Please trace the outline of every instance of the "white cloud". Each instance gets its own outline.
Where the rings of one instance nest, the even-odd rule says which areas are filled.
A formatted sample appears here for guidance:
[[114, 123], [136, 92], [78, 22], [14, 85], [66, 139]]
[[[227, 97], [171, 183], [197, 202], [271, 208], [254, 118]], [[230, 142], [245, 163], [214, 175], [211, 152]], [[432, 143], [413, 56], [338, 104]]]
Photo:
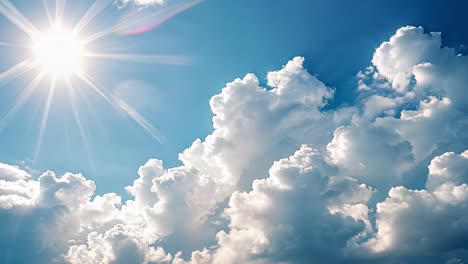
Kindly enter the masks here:
[[17, 180], [23, 180], [27, 179], [31, 177], [26, 171], [22, 170], [17, 167], [6, 164], [0, 163], [0, 180], [12, 181]]
[[407, 26], [399, 29], [396, 33], [389, 41], [382, 44], [376, 51], [372, 61], [381, 76], [385, 77], [395, 90], [400, 93], [405, 93], [412, 90], [422, 98], [429, 94], [435, 95], [436, 94], [450, 98], [457, 109], [468, 110], [466, 102], [468, 99], [465, 89], [468, 78], [465, 73], [468, 69], [468, 57], [464, 56], [458, 56], [456, 50], [451, 48], [442, 48], [441, 34], [436, 32], [425, 34], [423, 28]]
[[399, 105], [397, 100], [390, 98], [378, 95], [373, 95], [366, 99], [366, 100], [364, 104], [364, 110], [363, 117], [364, 117], [371, 120], [372, 119], [379, 116], [380, 115], [394, 115], [395, 108]]
[[468, 186], [465, 184], [459, 186], [451, 185], [445, 185], [438, 188], [435, 192], [409, 190], [403, 187], [397, 187], [390, 189], [389, 196], [384, 202], [378, 204], [377, 211], [377, 225], [378, 231], [376, 237], [376, 244], [372, 246], [377, 252], [394, 250], [405, 251], [404, 253], [411, 255], [416, 255], [426, 252], [437, 256], [440, 251], [455, 249], [461, 249], [465, 247], [467, 228], [468, 215], [464, 209], [468, 199]]
[[39, 193], [39, 184], [34, 181], [24, 181], [26, 180], [10, 181], [0, 180], [0, 208], [11, 208], [15, 206], [24, 206], [29, 207], [35, 205], [35, 200]]
[[65, 259], [72, 263], [89, 264], [107, 264], [112, 263], [116, 264], [137, 263], [167, 263], [173, 258], [160, 247], [156, 248], [150, 246], [144, 241], [138, 238], [133, 231], [128, 229], [122, 225], [116, 225], [102, 235], [95, 232], [90, 233], [87, 238], [87, 245], [71, 246]]
[[[59, 179], [51, 172], [46, 172], [36, 180], [32, 180], [0, 181], [1, 190], [0, 197], [0, 223], [2, 227], [0, 244], [2, 248], [2, 259], [7, 259], [7, 262], [20, 263], [49, 263], [61, 260], [61, 254], [65, 253], [73, 240], [78, 240], [85, 236], [89, 228], [102, 226], [106, 221], [115, 221], [118, 210], [116, 206], [120, 203], [120, 198], [114, 194], [108, 194], [91, 199], [95, 189], [94, 182], [85, 179], [82, 175], [66, 174]], [[24, 254], [21, 250], [25, 250], [29, 254]]]
[[451, 183], [449, 184], [459, 185], [464, 183], [468, 183], [468, 150], [459, 155], [452, 152], [446, 153], [433, 159], [429, 167], [429, 174], [426, 186], [427, 190], [434, 191], [438, 187], [445, 183]]
[[[357, 185], [355, 181], [350, 181], [346, 179], [331, 179], [328, 174], [334, 171], [323, 159], [319, 152], [308, 146], [304, 146], [291, 157], [275, 162], [270, 171], [270, 178], [254, 181], [252, 192], [237, 192], [232, 195], [225, 213], [230, 220], [230, 233], [222, 231], [218, 233], [219, 247], [215, 252], [214, 263], [276, 263], [284, 261], [289, 262], [332, 262], [343, 258], [348, 241], [366, 231], [367, 211], [365, 204], [370, 197], [371, 192], [365, 185]], [[348, 206], [353, 206], [352, 213], [348, 215], [343, 214]], [[330, 212], [330, 208], [338, 208], [343, 209]], [[335, 183], [343, 180], [345, 184]], [[342, 200], [335, 196], [340, 194]]]
[[468, 121], [466, 118], [466, 114], [455, 109], [451, 99], [447, 98], [437, 98], [433, 96], [429, 96], [428, 98], [420, 102], [416, 110], [402, 110], [399, 118], [389, 117], [380, 118], [376, 120], [376, 124], [387, 129], [395, 129], [400, 136], [411, 144], [413, 148], [413, 153], [418, 160], [422, 160], [426, 158], [439, 148], [441, 144], [447, 144], [452, 148], [458, 149], [462, 148], [468, 138], [463, 134], [468, 128]]
[[328, 138], [332, 137], [333, 127], [350, 119], [353, 110], [345, 109], [332, 114], [319, 111], [332, 96], [333, 91], [307, 72], [303, 67], [304, 58], [298, 57], [289, 62], [279, 71], [269, 73], [268, 80], [273, 89], [269, 90], [260, 86], [257, 77], [251, 74], [230, 83], [217, 95], [212, 98], [210, 103], [214, 116], [213, 121], [215, 130], [203, 141], [197, 140], [179, 156], [184, 165], [180, 167], [164, 170], [160, 161], [151, 160], [139, 170], [140, 178], [126, 189], [135, 197], [135, 202], [128, 202], [124, 208], [124, 212], [144, 211], [140, 218], [146, 223], [150, 223], [146, 232], [154, 234], [153, 240], [171, 235], [178, 236], [187, 242], [191, 237], [207, 236], [202, 241], [209, 240], [209, 236], [214, 237], [216, 227], [208, 219], [215, 211], [218, 205], [224, 202], [237, 189], [249, 189], [253, 179], [266, 177], [268, 169], [273, 161], [296, 150], [304, 142], [315, 142], [315, 145], [324, 147]]
[[428, 190], [410, 190], [402, 186], [391, 189], [387, 199], [377, 205], [377, 232], [375, 238], [369, 242], [369, 246], [375, 251], [390, 256], [396, 254], [405, 256], [416, 257], [421, 260], [441, 262], [447, 256], [454, 254], [461, 254], [466, 257], [468, 253], [466, 242], [468, 238], [468, 214], [466, 210], [468, 199], [468, 189], [466, 173], [468, 169], [466, 150], [461, 156], [453, 153], [447, 153], [433, 159], [429, 167], [430, 172], [427, 184]]
[[385, 129], [367, 121], [356, 118], [351, 125], [337, 128], [334, 133], [334, 137], [327, 147], [331, 161], [341, 168], [343, 174], [360, 180], [368, 184], [385, 193], [391, 187], [402, 183], [402, 175], [413, 165], [414, 157], [411, 151], [412, 148], [409, 142], [403, 140], [396, 132], [391, 129]]
[[372, 62], [381, 75], [389, 80], [393, 88], [400, 92], [406, 92], [409, 85], [414, 66], [431, 61], [434, 55], [440, 53], [441, 39], [441, 33], [436, 33], [424, 34], [423, 28], [407, 26], [398, 29], [395, 35], [391, 37], [389, 41], [382, 44], [375, 52]]

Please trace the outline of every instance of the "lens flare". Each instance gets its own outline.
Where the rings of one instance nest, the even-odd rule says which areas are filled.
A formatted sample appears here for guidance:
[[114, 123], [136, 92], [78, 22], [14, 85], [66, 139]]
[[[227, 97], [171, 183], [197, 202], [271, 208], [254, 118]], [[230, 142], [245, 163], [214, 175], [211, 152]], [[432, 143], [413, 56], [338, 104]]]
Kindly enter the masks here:
[[123, 35], [133, 35], [142, 34], [146, 32], [150, 31], [168, 21], [174, 17], [198, 5], [204, 1], [202, 0], [185, 0], [181, 1], [177, 1], [170, 5], [164, 6], [160, 6], [156, 8], [151, 8], [137, 9], [130, 12], [123, 16], [116, 30], [117, 33]]

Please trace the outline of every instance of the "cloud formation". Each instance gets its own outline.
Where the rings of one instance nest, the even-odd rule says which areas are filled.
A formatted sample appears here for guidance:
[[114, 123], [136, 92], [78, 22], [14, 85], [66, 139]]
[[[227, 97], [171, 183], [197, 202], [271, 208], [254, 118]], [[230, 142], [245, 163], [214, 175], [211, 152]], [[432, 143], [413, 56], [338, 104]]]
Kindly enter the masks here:
[[419, 261], [440, 263], [452, 259], [461, 259], [465, 262], [468, 255], [466, 244], [468, 240], [468, 216], [466, 212], [466, 205], [468, 201], [468, 189], [466, 173], [468, 169], [467, 151], [459, 155], [450, 152], [434, 158], [429, 167], [429, 176], [426, 185], [427, 190], [411, 190], [401, 186], [395, 187], [390, 190], [387, 199], [377, 205], [376, 220], [377, 231], [374, 238], [367, 243], [374, 251], [386, 255], [390, 258], [394, 255], [415, 259]]
[[3, 227], [0, 232], [0, 260], [6, 263], [264, 263], [459, 263], [468, 262], [468, 137], [468, 113], [466, 92], [468, 57], [455, 54], [455, 49], [441, 47], [441, 33], [425, 33], [422, 28], [402, 27], [375, 51], [371, 66], [359, 73], [358, 96], [354, 105], [347, 107], [324, 108], [333, 98], [334, 91], [307, 71], [302, 57], [293, 58], [281, 69], [267, 74], [267, 87], [262, 87], [257, 77], [251, 73], [230, 83], [210, 100], [214, 131], [204, 139], [198, 139], [179, 156], [182, 166], [165, 169], [161, 160], [151, 159], [138, 170], [138, 179], [125, 189], [133, 198], [125, 202], [115, 193], [95, 196], [95, 183], [81, 175], [68, 173], [60, 177], [48, 171], [37, 179], [19, 168], [0, 163], [0, 223]]
[[236, 192], [230, 197], [229, 206], [225, 211], [225, 215], [230, 219], [230, 229], [229, 233], [222, 231], [217, 234], [219, 246], [214, 255], [214, 263], [246, 263], [255, 259], [270, 263], [287, 262], [329, 262], [343, 259], [348, 241], [355, 239], [366, 232], [366, 226], [368, 209], [365, 204], [372, 194], [371, 189], [364, 185], [358, 185], [356, 181], [348, 178], [328, 177], [334, 170], [323, 160], [323, 156], [316, 150], [309, 146], [303, 145], [293, 156], [275, 162], [270, 170], [270, 176], [266, 179], [253, 181], [253, 190], [249, 192]]

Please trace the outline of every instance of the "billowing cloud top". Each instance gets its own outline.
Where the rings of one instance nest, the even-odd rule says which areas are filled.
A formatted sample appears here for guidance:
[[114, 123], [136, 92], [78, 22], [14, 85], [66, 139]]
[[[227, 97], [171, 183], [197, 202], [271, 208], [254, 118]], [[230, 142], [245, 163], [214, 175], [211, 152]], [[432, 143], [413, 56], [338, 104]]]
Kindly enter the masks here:
[[[198, 139], [180, 155], [181, 167], [165, 168], [160, 160], [150, 160], [138, 170], [139, 178], [125, 190], [134, 198], [124, 202], [114, 193], [94, 196], [95, 184], [81, 175], [67, 174], [60, 177], [49, 171], [35, 179], [22, 169], [0, 163], [0, 219], [1, 223], [0, 260], [5, 263], [329, 263], [468, 263], [468, 95], [465, 91], [468, 80], [468, 58], [455, 53], [454, 49], [441, 47], [441, 34], [424, 32], [423, 28], [402, 27], [375, 51], [371, 66], [358, 74], [360, 96], [353, 106], [323, 110], [335, 92], [303, 68], [303, 57], [295, 57], [281, 69], [267, 74], [268, 88], [262, 87], [255, 75], [249, 74], [230, 83], [210, 100], [213, 117], [214, 131], [203, 140]], [[135, 0], [142, 4], [156, 2]]]

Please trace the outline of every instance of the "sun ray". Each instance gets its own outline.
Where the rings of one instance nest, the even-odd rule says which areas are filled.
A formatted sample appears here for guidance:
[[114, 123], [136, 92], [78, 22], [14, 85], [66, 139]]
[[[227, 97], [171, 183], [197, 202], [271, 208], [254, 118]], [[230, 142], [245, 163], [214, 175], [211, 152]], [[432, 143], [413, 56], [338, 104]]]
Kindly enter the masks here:
[[[13, 106], [0, 121], [0, 132], [8, 122], [15, 117], [19, 109], [31, 98], [46, 75], [51, 76], [49, 87], [43, 106], [34, 153], [34, 161], [36, 161], [40, 153], [49, 120], [50, 113], [58, 83], [65, 82], [64, 86], [68, 87], [70, 102], [70, 108], [89, 157], [90, 148], [88, 135], [78, 109], [75, 95], [79, 92], [74, 85], [72, 78], [76, 76], [99, 97], [103, 99], [116, 110], [132, 119], [153, 138], [160, 143], [167, 141], [158, 130], [134, 108], [125, 101], [103, 87], [85, 72], [85, 64], [82, 59], [93, 59], [179, 65], [186, 65], [190, 63], [190, 57], [179, 55], [158, 55], [126, 53], [111, 53], [89, 52], [83, 48], [85, 44], [95, 41], [113, 33], [117, 33], [126, 26], [138, 26], [151, 16], [147, 14], [141, 20], [137, 9], [132, 11], [136, 18], [129, 21], [120, 21], [108, 28], [91, 35], [83, 41], [77, 34], [87, 28], [114, 0], [95, 0], [89, 8], [74, 27], [70, 29], [65, 26], [64, 16], [67, 0], [42, 0], [45, 12], [44, 19], [48, 19], [50, 26], [49, 30], [41, 32], [8, 0], [0, 0], [0, 14], [2, 14], [17, 27], [30, 36], [32, 42], [30, 46], [24, 46], [0, 41], [0, 47], [31, 49], [32, 58], [16, 64], [0, 73], [0, 82], [4, 82], [22, 75], [36, 67], [40, 67], [40, 73], [31, 80], [26, 87], [19, 95]], [[182, 5], [173, 5], [167, 8], [162, 6], [156, 13], [163, 18], [169, 18], [173, 15], [184, 10]], [[187, 0], [195, 5], [202, 0]], [[75, 69], [74, 64], [80, 65]]]
[[14, 65], [8, 69], [0, 73], [0, 82], [1, 82], [9, 78], [14, 78], [19, 76], [25, 73], [34, 68], [34, 66], [30, 61], [26, 60]]
[[41, 121], [40, 130], [39, 128], [39, 133], [36, 145], [34, 157], [33, 161], [37, 161], [37, 159], [41, 149], [43, 137], [46, 129], [51, 105], [56, 87], [57, 79], [56, 77], [53, 77], [51, 83], [45, 105]]
[[[93, 129], [95, 129], [102, 135], [103, 135], [107, 136], [107, 132], [106, 129], [99, 118], [99, 117], [100, 116], [92, 114], [94, 115], [88, 115], [89, 121], [94, 124], [93, 125]], [[85, 96], [83, 93], [83, 89], [76, 89], [75, 93], [76, 95], [84, 105], [83, 107], [86, 109], [92, 109], [94, 108], [94, 104], [90, 100], [90, 96]], [[75, 76], [79, 79], [86, 84], [88, 84], [86, 82], [81, 79], [81, 77], [77, 76]], [[74, 86], [74, 88], [78, 88], [76, 87]]]
[[83, 72], [77, 75], [82, 81], [83, 81], [95, 92], [99, 95], [107, 102], [112, 105], [112, 102], [110, 98], [105, 94], [103, 89], [102, 89], [94, 82], [90, 76]]
[[[107, 36], [116, 32], [122, 27], [123, 23], [121, 22], [114, 25], [112, 26], [104, 29], [100, 31], [94, 33], [88, 36], [84, 39], [83, 38], [82, 44], [85, 45], [96, 41]], [[138, 23], [139, 18], [135, 20], [127, 23], [132, 23], [138, 24], [139, 22]]]
[[46, 73], [40, 73], [29, 83], [25, 90], [24, 90], [16, 101], [15, 105], [14, 105], [0, 121], [0, 131], [4, 129], [4, 128], [8, 123], [15, 115], [16, 113], [24, 104], [30, 97], [33, 92], [37, 88], [44, 77]]
[[23, 45], [13, 43], [5, 42], [0, 42], [0, 46], [12, 48], [26, 49], [30, 49], [30, 47]]
[[84, 28], [98, 15], [113, 1], [111, 0], [98, 0], [93, 3], [93, 4], [87, 11], [84, 15], [76, 25], [73, 30], [75, 34], [78, 33]]
[[61, 25], [62, 23], [64, 13], [64, 9], [66, 4], [66, 0], [56, 0], [55, 11], [55, 24], [57, 25]]
[[94, 42], [102, 38], [115, 32], [116, 31], [116, 27], [114, 26], [109, 28], [108, 28], [92, 34], [88, 36], [87, 36], [81, 41], [81, 45], [86, 45], [90, 43]]
[[76, 106], [74, 89], [72, 84], [70, 78], [66, 77], [65, 80], [66, 85], [67, 85], [69, 97], [71, 103], [72, 109], [73, 114], [81, 135], [83, 142], [84, 143], [86, 148], [88, 148], [88, 142], [86, 134], [83, 127], [79, 113]]
[[122, 110], [129, 116], [154, 139], [158, 142], [160, 143], [164, 143], [167, 141], [162, 135], [155, 127], [133, 108], [119, 98], [115, 96], [113, 96], [113, 100], [118, 107], [118, 108]]
[[75, 91], [72, 83], [69, 77], [65, 77], [65, 82], [67, 86], [68, 90], [69, 98], [71, 103], [72, 111], [76, 124], [79, 130], [80, 135], [84, 145], [85, 150], [87, 154], [88, 160], [88, 162], [92, 168], [94, 168], [94, 164], [91, 158], [91, 152], [88, 138], [80, 117], [80, 115], [76, 104], [75, 97]]
[[[107, 36], [116, 32], [124, 26], [124, 22], [120, 22], [115, 25], [112, 26], [97, 32], [88, 36], [83, 40], [82, 44], [85, 45], [96, 41]], [[140, 18], [132, 21], [126, 22], [127, 26], [136, 25], [140, 23], [144, 19]]]
[[82, 55], [91, 58], [95, 58], [113, 60], [121, 60], [135, 62], [154, 63], [159, 64], [182, 65], [186, 65], [190, 63], [189, 57], [181, 55], [160, 55], [144, 54], [108, 53], [96, 53], [88, 52]]
[[17, 10], [13, 4], [12, 4], [7, 0], [0, 0], [0, 12], [14, 24], [23, 31], [30, 36], [33, 36], [39, 32], [34, 26], [21, 12]]
[[162, 143], [166, 142], [166, 140], [158, 130], [140, 114], [137, 111], [122, 100], [115, 96], [111, 95], [110, 96], [106, 95], [104, 90], [99, 88], [99, 85], [89, 76], [83, 73], [80, 77], [96, 92], [102, 96], [111, 106], [118, 110], [122, 111], [130, 117], [142, 128], [154, 138], [157, 142]]
[[43, 6], [47, 17], [49, 22], [49, 25], [53, 25], [54, 23], [54, 21], [51, 15], [50, 9], [48, 4], [48, 0], [43, 0]]

